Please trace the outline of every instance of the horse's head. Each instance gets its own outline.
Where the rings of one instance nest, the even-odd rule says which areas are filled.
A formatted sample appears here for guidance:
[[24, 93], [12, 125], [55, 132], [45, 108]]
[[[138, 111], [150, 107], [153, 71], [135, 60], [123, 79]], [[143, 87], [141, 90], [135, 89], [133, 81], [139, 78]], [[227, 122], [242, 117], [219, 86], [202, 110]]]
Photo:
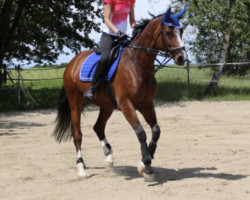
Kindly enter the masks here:
[[182, 39], [183, 29], [183, 25], [180, 24], [179, 21], [186, 10], [186, 8], [177, 14], [175, 15], [171, 14], [171, 7], [170, 7], [165, 14], [162, 15], [161, 20], [161, 24], [160, 33], [161, 37], [158, 38], [158, 44], [160, 44], [160, 49], [170, 53], [172, 56], [176, 65], [183, 65], [186, 61], [187, 60], [187, 56], [184, 45], [183, 46]]

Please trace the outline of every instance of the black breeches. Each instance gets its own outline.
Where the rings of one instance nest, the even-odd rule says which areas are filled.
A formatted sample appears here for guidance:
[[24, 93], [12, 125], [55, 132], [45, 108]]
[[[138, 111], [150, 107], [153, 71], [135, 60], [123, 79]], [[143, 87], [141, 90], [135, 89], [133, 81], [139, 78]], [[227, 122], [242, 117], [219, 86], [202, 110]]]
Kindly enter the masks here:
[[96, 72], [95, 70], [94, 76], [92, 81], [92, 85], [95, 86], [99, 83], [98, 82], [102, 77], [106, 71], [108, 67], [108, 64], [110, 53], [113, 47], [114, 41], [118, 37], [114, 36], [104, 33], [102, 33], [101, 39], [100, 41], [101, 57], [97, 65]]

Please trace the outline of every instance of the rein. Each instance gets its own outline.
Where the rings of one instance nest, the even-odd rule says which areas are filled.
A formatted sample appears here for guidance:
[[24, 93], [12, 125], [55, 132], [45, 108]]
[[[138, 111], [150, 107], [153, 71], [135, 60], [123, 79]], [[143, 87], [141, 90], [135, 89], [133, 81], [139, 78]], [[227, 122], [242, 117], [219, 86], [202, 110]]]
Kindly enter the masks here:
[[[166, 53], [159, 52], [155, 53], [153, 53], [153, 51], [157, 51], [158, 50], [146, 48], [136, 45], [136, 48], [133, 43], [132, 45], [127, 46], [130, 48], [130, 52], [136, 62], [142, 69], [148, 73], [153, 76], [153, 75], [161, 69], [167, 66], [165, 66], [172, 58], [172, 56], [170, 54]], [[152, 72], [147, 69], [144, 65], [142, 65], [135, 55], [133, 53], [131, 48], [132, 48], [145, 52], [158, 55], [159, 56], [165, 57], [164, 58], [164, 60], [162, 62], [160, 61], [156, 58], [155, 62], [156, 61], [157, 61], [159, 65], [155, 65], [154, 71]], [[152, 51], [147, 51], [149, 50], [154, 50]], [[138, 47], [140, 48], [137, 48]]]

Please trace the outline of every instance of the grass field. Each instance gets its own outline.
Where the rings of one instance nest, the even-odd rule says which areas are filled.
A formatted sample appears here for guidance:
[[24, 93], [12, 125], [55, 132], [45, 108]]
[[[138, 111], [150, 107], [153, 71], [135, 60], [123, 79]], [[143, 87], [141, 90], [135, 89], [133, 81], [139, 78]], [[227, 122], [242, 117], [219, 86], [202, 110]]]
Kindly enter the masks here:
[[[195, 66], [190, 68], [190, 76], [191, 80], [188, 90], [187, 77], [187, 70], [183, 68], [171, 66], [171, 67], [162, 69], [158, 72], [156, 74], [158, 85], [158, 90], [156, 98], [156, 101], [162, 102], [204, 100], [209, 100], [213, 101], [222, 100], [231, 100], [235, 101], [244, 100], [250, 100], [250, 73], [244, 77], [222, 77], [216, 95], [210, 96], [204, 95], [204, 91], [209, 82], [203, 80], [210, 80], [212, 76], [212, 72], [211, 69], [207, 68], [200, 70]], [[56, 106], [59, 94], [63, 84], [61, 77], [62, 78], [65, 68], [44, 70], [45, 69], [35, 69], [26, 69], [21, 72], [23, 79], [37, 79], [32, 81], [24, 81], [25, 85], [30, 94], [38, 104], [37, 106], [29, 97], [26, 99], [21, 89], [20, 97], [21, 103], [18, 102], [17, 87], [9, 90], [0, 91], [0, 111], [27, 109], [55, 108]], [[17, 73], [12, 69], [12, 77], [17, 79]], [[13, 83], [8, 82], [5, 86], [11, 85]], [[40, 80], [42, 79], [55, 79], [53, 80]], [[193, 81], [195, 80], [201, 80], [199, 81]]]
[[216, 95], [208, 96], [203, 93], [210, 81], [212, 76], [212, 70], [209, 68], [199, 69], [195, 66], [190, 68], [190, 84], [188, 90], [187, 76], [187, 72], [185, 68], [180, 68], [176, 67], [172, 68], [166, 68], [157, 73], [156, 76], [158, 82], [159, 90], [156, 97], [158, 100], [169, 101], [182, 101], [205, 100], [236, 100], [234, 101], [243, 100], [250, 100], [250, 74], [244, 77], [228, 77], [222, 76], [218, 87]]

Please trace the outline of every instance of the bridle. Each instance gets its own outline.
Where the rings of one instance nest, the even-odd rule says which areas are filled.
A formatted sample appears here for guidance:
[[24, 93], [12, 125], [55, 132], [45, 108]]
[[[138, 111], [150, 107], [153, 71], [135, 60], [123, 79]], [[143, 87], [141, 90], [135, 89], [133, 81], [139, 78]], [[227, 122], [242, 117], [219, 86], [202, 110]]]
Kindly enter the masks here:
[[[127, 47], [131, 49], [130, 50], [131, 54], [138, 65], [142, 68], [148, 73], [152, 75], [154, 75], [157, 71], [165, 66], [173, 57], [171, 53], [175, 51], [183, 50], [186, 51], [184, 46], [172, 48], [168, 48], [166, 42], [164, 38], [164, 30], [163, 28], [164, 26], [161, 22], [161, 29], [155, 40], [156, 42], [159, 37], [161, 34], [162, 44], [163, 42], [164, 51], [161, 51], [155, 48], [147, 48], [134, 44], [131, 40]], [[138, 50], [148, 53], [157, 55], [158, 56], [164, 57], [164, 61], [159, 61], [156, 57], [156, 60], [159, 64], [154, 70], [153, 72], [149, 71], [146, 67], [141, 64], [135, 55], [132, 51], [132, 48]]]

